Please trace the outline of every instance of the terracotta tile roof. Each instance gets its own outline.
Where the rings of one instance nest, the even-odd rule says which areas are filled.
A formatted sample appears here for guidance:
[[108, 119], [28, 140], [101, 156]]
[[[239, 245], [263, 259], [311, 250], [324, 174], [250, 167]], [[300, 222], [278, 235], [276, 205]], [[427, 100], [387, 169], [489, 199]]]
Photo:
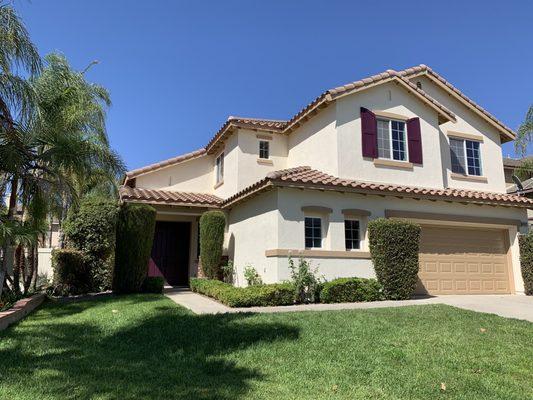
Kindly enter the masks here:
[[[533, 178], [529, 178], [529, 179], [522, 181], [522, 193], [531, 193], [533, 190]], [[507, 188], [507, 193], [512, 194], [512, 193], [516, 193], [518, 192], [518, 188], [515, 183]]]
[[368, 194], [387, 195], [424, 199], [508, 206], [533, 207], [533, 200], [522, 196], [516, 195], [458, 189], [439, 189], [359, 181], [339, 178], [305, 166], [269, 173], [267, 177], [224, 201], [223, 207], [228, 207], [242, 200], [248, 196], [271, 188], [275, 186], [290, 186], [322, 189], [327, 189]]
[[420, 74], [426, 74], [442, 84], [446, 88], [457, 95], [472, 107], [491, 121], [508, 136], [508, 140], [514, 140], [516, 135], [514, 131], [503, 123], [490, 113], [476, 103], [436, 72], [426, 65], [420, 63], [420, 65], [403, 70], [398, 72], [400, 75], [407, 78]]
[[222, 204], [222, 199], [214, 195], [202, 193], [180, 192], [134, 188], [123, 186], [120, 187], [119, 194], [121, 201], [130, 202], [140, 202], [152, 204], [173, 205], [179, 205], [205, 207], [212, 207], [217, 208]]
[[519, 166], [520, 166], [523, 161], [529, 161], [527, 160], [533, 161], [533, 156], [529, 156], [521, 159], [505, 158], [503, 158], [503, 164], [504, 168], [513, 168], [513, 169]]
[[142, 174], [156, 170], [195, 158], [199, 157], [207, 153], [206, 152], [205, 148], [201, 148], [192, 152], [178, 156], [156, 163], [137, 169], [129, 171], [126, 174], [127, 179], [131, 179]]

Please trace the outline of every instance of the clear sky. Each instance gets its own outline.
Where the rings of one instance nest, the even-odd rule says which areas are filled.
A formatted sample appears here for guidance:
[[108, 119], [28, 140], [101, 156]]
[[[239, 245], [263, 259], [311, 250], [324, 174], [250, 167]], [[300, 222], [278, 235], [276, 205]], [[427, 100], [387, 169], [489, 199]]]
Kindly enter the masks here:
[[[525, 116], [528, 106], [533, 103], [533, 1], [428, 1], [306, 1], [272, 0], [266, 1], [60, 0], [16, 0], [14, 4], [27, 25], [33, 40], [43, 55], [55, 50], [64, 53], [76, 69], [81, 69], [94, 59], [101, 63], [89, 71], [88, 78], [107, 87], [111, 93], [113, 105], [109, 113], [108, 127], [113, 147], [121, 153], [130, 169], [172, 157], [204, 146], [230, 115], [283, 119], [288, 118], [325, 90], [389, 69], [401, 69], [422, 63], [427, 64], [510, 127], [516, 129]], [[503, 151], [505, 156], [513, 154], [513, 145], [506, 144]]]

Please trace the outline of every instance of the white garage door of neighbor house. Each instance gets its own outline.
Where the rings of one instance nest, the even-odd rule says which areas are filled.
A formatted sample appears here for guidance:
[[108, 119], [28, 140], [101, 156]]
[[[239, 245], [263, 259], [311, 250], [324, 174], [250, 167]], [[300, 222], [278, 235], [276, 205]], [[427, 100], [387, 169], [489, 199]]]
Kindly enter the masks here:
[[419, 261], [420, 265], [417, 294], [504, 294], [511, 293], [509, 274], [509, 264], [507, 254], [508, 246], [504, 230], [454, 227], [422, 226]]

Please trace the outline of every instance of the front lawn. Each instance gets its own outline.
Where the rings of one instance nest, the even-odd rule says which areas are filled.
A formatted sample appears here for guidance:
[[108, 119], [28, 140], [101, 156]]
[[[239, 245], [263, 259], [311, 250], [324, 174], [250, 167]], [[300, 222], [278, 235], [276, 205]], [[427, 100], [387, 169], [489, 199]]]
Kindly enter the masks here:
[[65, 304], [48, 304], [17, 325], [0, 333], [0, 399], [350, 399], [533, 399], [533, 324], [437, 305], [365, 310], [271, 314], [236, 314], [197, 317], [160, 295], [134, 295]]

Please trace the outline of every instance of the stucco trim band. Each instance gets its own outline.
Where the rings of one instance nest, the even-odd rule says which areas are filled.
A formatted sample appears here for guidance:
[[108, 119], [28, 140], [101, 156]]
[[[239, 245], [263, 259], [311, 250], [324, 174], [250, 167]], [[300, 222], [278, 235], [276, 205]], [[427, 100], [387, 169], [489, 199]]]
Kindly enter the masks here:
[[457, 180], [466, 181], [484, 183], [488, 183], [488, 179], [486, 177], [469, 175], [465, 175], [457, 173], [451, 173], [450, 177], [452, 178], [450, 179]]
[[334, 211], [330, 208], [321, 206], [302, 206], [301, 209], [304, 212], [308, 213], [312, 213], [329, 214], [333, 212]]
[[378, 117], [403, 121], [406, 121], [410, 119], [409, 117], [402, 115], [389, 112], [385, 111], [373, 110], [371, 111]]
[[374, 165], [380, 167], [389, 167], [403, 169], [409, 170], [413, 170], [414, 166], [413, 163], [400, 161], [377, 158], [373, 160]]
[[447, 132], [447, 136], [453, 138], [463, 139], [481, 142], [485, 142], [483, 136], [479, 135], [472, 134], [454, 131], [448, 130]]
[[287, 257], [291, 256], [298, 257], [321, 258], [333, 258], [356, 259], [371, 259], [370, 252], [360, 251], [344, 251], [322, 250], [314, 250], [282, 249], [270, 249], [265, 251], [265, 257]]
[[356, 208], [352, 209], [342, 209], [342, 211], [341, 211], [344, 216], [370, 216], [371, 214], [371, 212], [367, 210], [359, 209], [354, 209]]

